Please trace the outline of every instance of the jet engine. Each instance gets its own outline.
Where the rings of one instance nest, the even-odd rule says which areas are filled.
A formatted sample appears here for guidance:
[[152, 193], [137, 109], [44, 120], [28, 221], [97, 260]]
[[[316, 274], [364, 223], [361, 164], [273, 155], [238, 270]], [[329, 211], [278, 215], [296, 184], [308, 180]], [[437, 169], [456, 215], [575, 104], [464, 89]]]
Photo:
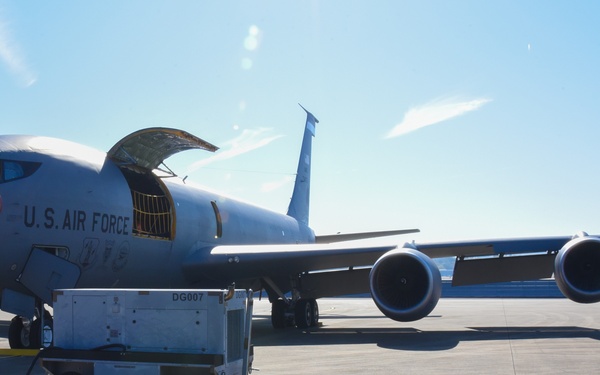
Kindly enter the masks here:
[[583, 303], [592, 303], [600, 301], [600, 238], [587, 236], [585, 233], [583, 235], [570, 241], [564, 245], [555, 258], [555, 279], [558, 286], [562, 293], [568, 298], [576, 302]]
[[416, 250], [408, 248], [403, 248], [387, 252], [376, 261], [370, 273], [370, 289], [373, 300], [378, 307], [387, 317], [399, 321], [412, 321], [420, 319], [426, 316], [434, 309], [441, 295], [441, 276], [438, 268], [431, 258]]

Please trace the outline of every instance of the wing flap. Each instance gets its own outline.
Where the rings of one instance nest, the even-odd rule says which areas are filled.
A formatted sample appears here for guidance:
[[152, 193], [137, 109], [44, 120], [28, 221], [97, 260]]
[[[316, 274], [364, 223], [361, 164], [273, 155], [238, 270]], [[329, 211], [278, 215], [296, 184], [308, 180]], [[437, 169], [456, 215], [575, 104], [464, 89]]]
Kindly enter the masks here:
[[479, 258], [462, 260], [458, 259], [455, 264], [452, 286], [461, 286], [492, 283], [515, 281], [538, 280], [552, 277], [554, 270], [554, 261], [556, 254], [546, 254], [526, 256], [511, 256], [491, 258]]
[[310, 273], [302, 276], [303, 298], [315, 298], [332, 297], [344, 295], [363, 294], [370, 292], [369, 281], [370, 268], [364, 269], [353, 269], [338, 271]]

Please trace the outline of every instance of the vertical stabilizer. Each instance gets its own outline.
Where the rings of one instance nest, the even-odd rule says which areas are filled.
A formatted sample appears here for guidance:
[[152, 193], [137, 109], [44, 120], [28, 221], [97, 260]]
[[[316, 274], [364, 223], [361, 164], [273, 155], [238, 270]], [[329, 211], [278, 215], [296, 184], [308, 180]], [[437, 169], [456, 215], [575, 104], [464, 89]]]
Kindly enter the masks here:
[[309, 213], [310, 191], [311, 161], [312, 143], [312, 139], [315, 135], [315, 125], [319, 122], [313, 115], [300, 105], [306, 111], [307, 116], [303, 139], [293, 193], [287, 215], [293, 217], [299, 222], [308, 225]]

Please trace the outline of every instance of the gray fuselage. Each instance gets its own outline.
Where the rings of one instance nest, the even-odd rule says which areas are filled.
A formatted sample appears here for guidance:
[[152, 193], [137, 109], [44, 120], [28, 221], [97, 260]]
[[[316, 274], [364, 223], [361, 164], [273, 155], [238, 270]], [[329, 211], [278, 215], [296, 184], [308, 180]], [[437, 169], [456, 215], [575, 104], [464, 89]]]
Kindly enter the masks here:
[[3, 164], [3, 178], [0, 184], [0, 234], [2, 241], [0, 252], [0, 286], [24, 293], [29, 292], [18, 281], [33, 249], [41, 249], [77, 265], [82, 271], [75, 287], [164, 288], [182, 288], [203, 285], [224, 284], [235, 280], [235, 275], [208, 275], [184, 273], [182, 265], [187, 257], [209, 251], [217, 245], [246, 244], [289, 244], [314, 242], [314, 232], [291, 217], [264, 209], [185, 184], [178, 178], [158, 178], [152, 171], [131, 169], [118, 165], [104, 153], [72, 143], [51, 138], [24, 136], [0, 136], [0, 160]]

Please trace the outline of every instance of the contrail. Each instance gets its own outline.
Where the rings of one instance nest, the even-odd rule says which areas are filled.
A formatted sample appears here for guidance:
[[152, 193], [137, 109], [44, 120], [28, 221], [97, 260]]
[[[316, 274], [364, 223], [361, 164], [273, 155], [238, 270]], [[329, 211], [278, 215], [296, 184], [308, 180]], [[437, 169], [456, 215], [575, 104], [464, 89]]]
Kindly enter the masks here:
[[406, 134], [422, 128], [431, 125], [450, 119], [481, 108], [483, 105], [491, 101], [491, 99], [483, 98], [466, 101], [460, 101], [455, 98], [444, 99], [436, 100], [421, 106], [411, 108], [405, 114], [401, 123], [397, 125], [387, 134], [386, 138], [391, 138]]

